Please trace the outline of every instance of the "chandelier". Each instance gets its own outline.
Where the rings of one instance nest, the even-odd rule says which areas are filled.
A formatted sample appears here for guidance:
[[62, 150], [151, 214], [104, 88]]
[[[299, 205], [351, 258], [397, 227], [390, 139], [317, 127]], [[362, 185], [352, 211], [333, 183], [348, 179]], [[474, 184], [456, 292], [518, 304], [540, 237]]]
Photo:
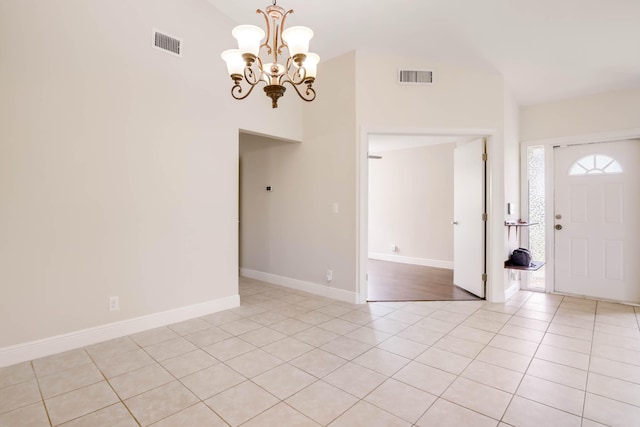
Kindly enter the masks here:
[[[230, 76], [234, 83], [231, 90], [232, 97], [241, 100], [249, 96], [255, 87], [260, 83], [265, 84], [264, 90], [266, 95], [272, 99], [272, 108], [277, 108], [278, 99], [283, 96], [286, 90], [284, 83], [290, 84], [302, 100], [311, 102], [315, 99], [316, 93], [312, 86], [316, 78], [319, 59], [317, 54], [308, 52], [310, 40], [313, 36], [313, 31], [307, 27], [297, 26], [284, 29], [285, 20], [294, 10], [285, 11], [274, 0], [272, 5], [266, 7], [266, 12], [259, 9], [255, 12], [265, 17], [267, 34], [258, 26], [248, 25], [239, 25], [232, 30], [233, 37], [237, 39], [239, 48], [224, 51], [221, 56], [226, 63]], [[283, 48], [287, 48], [289, 55], [282, 65], [278, 60], [283, 54]], [[262, 51], [265, 58], [265, 63], [260, 55]], [[246, 92], [241, 82], [249, 88]]]

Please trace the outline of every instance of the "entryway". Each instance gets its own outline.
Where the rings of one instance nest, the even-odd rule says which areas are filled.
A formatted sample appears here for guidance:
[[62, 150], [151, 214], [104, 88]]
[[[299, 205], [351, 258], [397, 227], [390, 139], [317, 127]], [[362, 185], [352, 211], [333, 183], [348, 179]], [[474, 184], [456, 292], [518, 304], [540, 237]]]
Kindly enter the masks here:
[[555, 173], [555, 211], [554, 215], [555, 267], [555, 288], [557, 292], [640, 304], [640, 264], [637, 259], [640, 251], [640, 142], [636, 140], [554, 147]]
[[637, 259], [640, 254], [640, 143], [637, 133], [613, 132], [609, 135], [602, 134], [531, 142], [523, 145], [523, 209], [529, 222], [540, 224], [523, 230], [522, 245], [532, 250], [534, 259], [548, 261], [543, 269], [523, 275], [522, 288], [628, 303], [640, 303], [640, 264]]

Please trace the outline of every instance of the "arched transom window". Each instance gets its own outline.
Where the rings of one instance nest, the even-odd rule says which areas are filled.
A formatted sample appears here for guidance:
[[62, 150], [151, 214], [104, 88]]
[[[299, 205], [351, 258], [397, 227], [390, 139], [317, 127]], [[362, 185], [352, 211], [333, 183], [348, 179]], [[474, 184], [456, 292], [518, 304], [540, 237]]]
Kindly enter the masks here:
[[621, 166], [616, 160], [604, 155], [596, 154], [593, 155], [585, 156], [574, 163], [569, 171], [569, 175], [575, 176], [576, 175], [599, 174], [616, 174], [623, 173], [623, 170]]

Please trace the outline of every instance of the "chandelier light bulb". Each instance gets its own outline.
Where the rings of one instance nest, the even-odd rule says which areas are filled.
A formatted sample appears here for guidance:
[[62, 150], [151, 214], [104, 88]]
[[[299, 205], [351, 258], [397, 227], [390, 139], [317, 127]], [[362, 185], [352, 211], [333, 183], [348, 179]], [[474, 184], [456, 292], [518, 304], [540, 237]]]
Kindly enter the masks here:
[[233, 77], [236, 76], [242, 76], [246, 64], [245, 63], [239, 50], [237, 49], [231, 49], [223, 51], [221, 55], [222, 59], [226, 62], [229, 75]]
[[311, 79], [309, 78], [315, 79], [317, 75], [317, 65], [320, 61], [320, 57], [314, 53], [307, 53], [306, 58], [303, 64], [303, 66], [306, 72], [306, 79]]
[[232, 31], [232, 35], [238, 42], [238, 47], [241, 54], [249, 54], [255, 57], [258, 56], [261, 42], [265, 36], [265, 32], [259, 27], [252, 25], [242, 25], [235, 27]]
[[300, 66], [303, 61], [309, 50], [309, 43], [313, 35], [313, 31], [307, 27], [301, 26], [295, 26], [287, 29], [282, 32], [282, 39], [287, 45], [291, 56]]

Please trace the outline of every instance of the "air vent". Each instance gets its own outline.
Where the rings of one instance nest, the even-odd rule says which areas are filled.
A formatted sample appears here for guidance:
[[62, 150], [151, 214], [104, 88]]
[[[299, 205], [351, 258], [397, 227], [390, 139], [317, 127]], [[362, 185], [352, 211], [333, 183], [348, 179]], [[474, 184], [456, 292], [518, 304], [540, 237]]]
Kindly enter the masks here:
[[182, 48], [182, 40], [176, 38], [163, 33], [159, 31], [154, 29], [153, 32], [153, 37], [154, 39], [153, 46], [166, 52], [173, 54], [177, 56], [181, 56]]
[[398, 73], [398, 84], [424, 85], [428, 85], [433, 83], [433, 72], [429, 70], [405, 70], [401, 69]]

